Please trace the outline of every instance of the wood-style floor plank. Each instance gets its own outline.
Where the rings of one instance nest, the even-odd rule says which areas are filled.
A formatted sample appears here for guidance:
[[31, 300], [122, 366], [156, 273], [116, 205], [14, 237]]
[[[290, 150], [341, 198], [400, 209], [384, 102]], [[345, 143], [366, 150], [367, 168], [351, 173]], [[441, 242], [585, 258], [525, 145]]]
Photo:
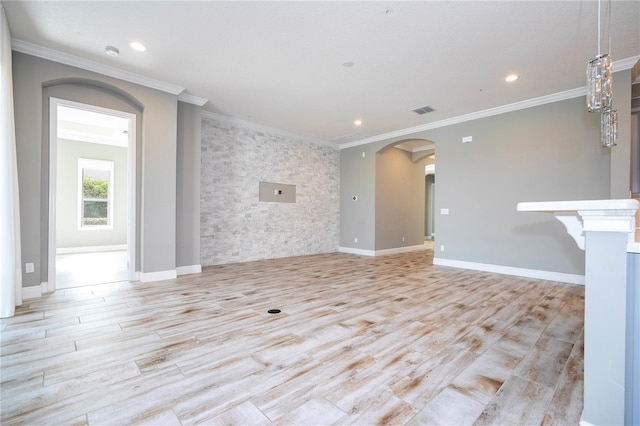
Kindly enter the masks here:
[[[462, 424], [578, 424], [582, 409], [584, 288], [577, 286], [431, 265], [432, 252], [428, 250], [373, 258], [337, 253], [208, 267], [202, 273], [154, 283], [125, 282], [63, 289], [18, 306], [15, 317], [0, 320], [0, 421], [3, 425], [194, 424]], [[281, 309], [281, 314], [266, 313], [271, 308]]]

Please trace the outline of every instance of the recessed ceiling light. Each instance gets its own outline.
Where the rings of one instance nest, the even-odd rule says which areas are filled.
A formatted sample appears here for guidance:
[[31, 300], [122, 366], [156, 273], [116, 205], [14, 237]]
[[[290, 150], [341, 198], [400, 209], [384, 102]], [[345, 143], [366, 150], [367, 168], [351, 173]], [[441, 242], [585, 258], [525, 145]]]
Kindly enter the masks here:
[[110, 46], [106, 46], [105, 49], [105, 54], [112, 57], [116, 57], [119, 55], [119, 51], [116, 47]]
[[132, 49], [137, 51], [139, 52], [143, 52], [147, 50], [146, 46], [140, 42], [134, 41], [133, 41], [129, 43], [129, 45]]
[[358, 126], [362, 125], [362, 121], [358, 119], [354, 121], [354, 125], [357, 126]]
[[519, 76], [516, 74], [509, 74], [505, 79], [506, 82], [513, 82], [519, 79]]

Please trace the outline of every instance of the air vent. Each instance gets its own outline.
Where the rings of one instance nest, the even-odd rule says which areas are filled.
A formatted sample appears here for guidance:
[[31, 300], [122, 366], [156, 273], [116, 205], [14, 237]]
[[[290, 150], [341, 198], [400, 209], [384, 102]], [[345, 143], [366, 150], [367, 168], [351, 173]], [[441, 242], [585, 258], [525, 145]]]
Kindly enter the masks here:
[[414, 112], [420, 115], [434, 111], [434, 109], [429, 106], [424, 106], [419, 108], [413, 109], [413, 113]]

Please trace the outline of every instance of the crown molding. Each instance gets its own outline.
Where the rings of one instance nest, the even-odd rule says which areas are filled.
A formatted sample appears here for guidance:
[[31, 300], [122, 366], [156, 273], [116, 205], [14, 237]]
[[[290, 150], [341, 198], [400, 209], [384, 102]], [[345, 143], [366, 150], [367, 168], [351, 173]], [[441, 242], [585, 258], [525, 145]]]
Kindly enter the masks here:
[[183, 93], [179, 94], [178, 98], [178, 102], [179, 101], [196, 105], [201, 107], [205, 105], [208, 101], [208, 99], [203, 98], [199, 97], [189, 94], [183, 92]]
[[280, 129], [270, 127], [260, 124], [213, 112], [206, 111], [202, 111], [202, 117], [224, 122], [232, 124], [236, 126], [248, 129], [267, 133], [296, 139], [337, 149], [338, 147], [335, 143], [311, 138], [282, 130]]
[[[574, 98], [586, 95], [586, 86], [526, 100], [480, 111], [433, 122], [409, 128], [399, 130], [378, 135], [357, 141], [350, 142], [338, 145], [340, 150], [371, 143], [409, 135], [419, 132], [452, 125], [474, 120], [502, 114], [560, 101]], [[612, 66], [614, 72], [622, 71], [627, 69], [631, 69], [640, 58], [640, 56], [635, 56], [614, 62]]]
[[63, 64], [79, 68], [140, 85], [175, 95], [178, 95], [186, 89], [180, 86], [154, 79], [114, 67], [76, 56], [14, 38], [12, 38], [12, 50]]
[[617, 61], [613, 62], [612, 67], [612, 72], [616, 72], [625, 70], [633, 68], [636, 63], [640, 60], [640, 55], [635, 56], [627, 58]]
[[374, 136], [369, 138], [339, 145], [339, 149], [344, 149], [399, 137], [410, 135], [419, 132], [448, 126], [474, 120], [529, 108], [563, 100], [570, 99], [585, 95], [587, 88], [583, 86], [579, 88], [518, 102], [463, 115], [437, 121]]

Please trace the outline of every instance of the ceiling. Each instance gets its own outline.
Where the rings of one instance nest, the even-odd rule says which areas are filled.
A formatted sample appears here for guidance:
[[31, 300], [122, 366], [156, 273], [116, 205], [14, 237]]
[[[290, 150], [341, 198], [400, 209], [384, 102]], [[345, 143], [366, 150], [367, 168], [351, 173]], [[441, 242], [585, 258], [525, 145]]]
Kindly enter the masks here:
[[127, 147], [129, 139], [130, 120], [129, 119], [109, 114], [96, 112], [68, 106], [58, 105], [57, 110], [57, 134], [58, 138], [123, 147]]
[[[13, 38], [77, 56], [187, 88], [188, 93], [209, 100], [203, 109], [319, 140], [341, 142], [390, 132], [585, 86], [585, 62], [597, 53], [597, 1], [444, 1], [440, 2], [360, 1], [323, 2], [165, 1], [119, 2], [3, 1]], [[612, 56], [614, 61], [640, 56], [640, 1], [615, 1], [602, 3], [602, 52], [607, 51], [609, 27], [611, 31]], [[149, 50], [140, 54], [127, 46], [133, 39], [143, 42]], [[428, 104], [436, 111], [419, 116], [411, 110]], [[120, 55], [114, 58], [104, 54], [107, 44], [119, 48]], [[521, 78], [512, 84], [503, 81], [508, 73], [517, 73]], [[361, 126], [354, 126], [355, 119], [363, 120]]]

